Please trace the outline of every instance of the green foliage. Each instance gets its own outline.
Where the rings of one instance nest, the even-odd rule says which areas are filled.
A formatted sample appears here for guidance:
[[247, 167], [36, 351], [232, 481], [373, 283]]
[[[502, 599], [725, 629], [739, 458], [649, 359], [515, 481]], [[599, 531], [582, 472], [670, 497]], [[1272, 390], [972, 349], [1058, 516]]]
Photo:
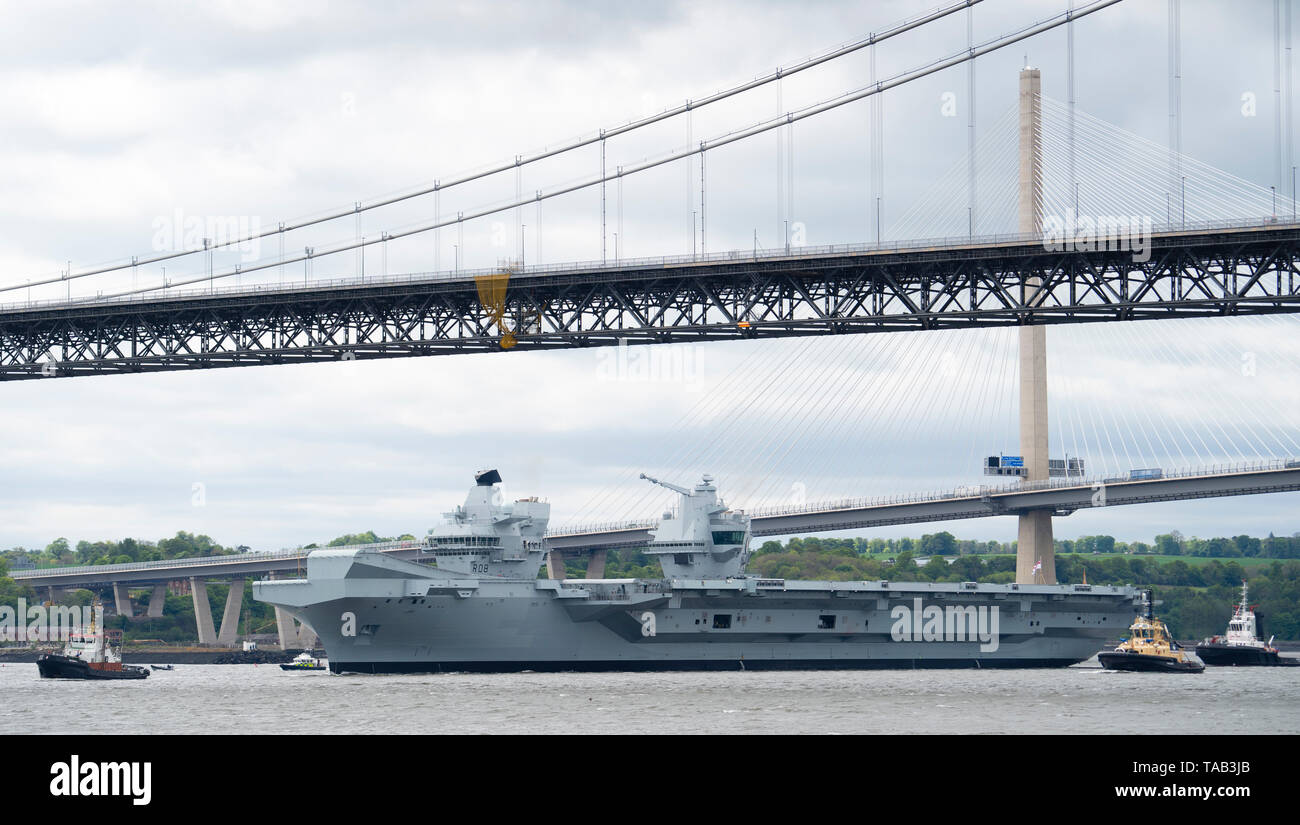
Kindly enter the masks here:
[[[214, 543], [207, 535], [195, 535], [182, 531], [173, 538], [158, 541], [158, 549], [162, 554], [162, 559], [198, 557], [204, 556], [233, 554], [238, 551], [226, 548]], [[140, 558], [141, 562], [148, 559]]]
[[[42, 550], [17, 547], [0, 552], [0, 563], [15, 562], [29, 562], [40, 568], [68, 566], [145, 562], [181, 558], [235, 554], [248, 549], [244, 546], [228, 547], [220, 545], [207, 536], [180, 531], [174, 537], [161, 539], [156, 542], [127, 537], [121, 540], [79, 541], [73, 549], [67, 538], [60, 537], [51, 542]], [[328, 546], [334, 546], [393, 541], [392, 538], [378, 536], [372, 530], [338, 537], [328, 542]], [[408, 533], [399, 537], [410, 541], [415, 537]], [[315, 543], [306, 545], [306, 550], [319, 546]]]
[[953, 555], [957, 553], [957, 541], [951, 533], [945, 531], [932, 535], [923, 535], [920, 544], [922, 554], [933, 556], [942, 556]]
[[760, 555], [770, 553], [778, 553], [783, 552], [784, 548], [780, 541], [768, 540], [763, 543], [757, 550], [753, 551], [753, 555]]
[[330, 541], [327, 546], [333, 547], [375, 543], [391, 541], [394, 539], [378, 537], [373, 531], [365, 531], [365, 532], [340, 536]]
[[126, 538], [120, 541], [105, 540], [96, 542], [80, 541], [73, 550], [66, 538], [58, 538], [51, 542], [42, 550], [15, 548], [0, 553], [0, 558], [29, 561], [39, 568], [96, 564], [112, 564], [153, 561], [167, 559], [232, 554], [235, 550], [221, 546], [205, 535], [196, 535], [181, 531], [171, 538], [165, 538], [155, 542]]
[[58, 600], [58, 604], [66, 606], [90, 606], [95, 600], [95, 595], [92, 591], [84, 589], [76, 589], [74, 590], [64, 591]]
[[889, 577], [883, 561], [864, 556], [849, 556], [837, 551], [815, 550], [765, 554], [751, 559], [749, 567], [750, 573], [767, 578], [814, 579], [834, 581], [871, 580]]
[[8, 576], [0, 575], [0, 604], [16, 606], [18, 598], [25, 598], [30, 602], [34, 596], [32, 588], [19, 584]]
[[895, 558], [893, 568], [893, 577], [899, 580], [909, 580], [914, 579], [919, 571], [919, 569], [913, 560], [913, 553], [910, 547], [910, 540], [905, 540], [908, 544], [908, 549], [905, 549]]

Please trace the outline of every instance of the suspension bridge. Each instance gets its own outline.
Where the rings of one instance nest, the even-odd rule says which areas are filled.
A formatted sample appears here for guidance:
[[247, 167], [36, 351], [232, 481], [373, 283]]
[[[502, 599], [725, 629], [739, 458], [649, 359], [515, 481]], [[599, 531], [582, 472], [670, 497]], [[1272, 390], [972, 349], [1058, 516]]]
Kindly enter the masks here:
[[[902, 36], [964, 11], [969, 21], [980, 0], [963, 0], [750, 82], [567, 144], [386, 198], [185, 248], [0, 283], [0, 309], [0, 380], [11, 381], [476, 353], [510, 354], [541, 350], [838, 336], [859, 342], [875, 333], [1016, 330], [1014, 353], [1019, 454], [998, 472], [1014, 481], [929, 493], [748, 508], [756, 537], [1007, 515], [1019, 518], [1017, 581], [1055, 584], [1051, 519], [1088, 508], [1299, 490], [1300, 450], [1288, 419], [1257, 408], [1232, 411], [1236, 434], [1162, 433], [1145, 409], [1146, 429], [1112, 413], [1111, 428], [1070, 411], [1056, 421], [1056, 446], [1075, 457], [1049, 458], [1047, 335], [1049, 325], [1289, 315], [1300, 311], [1300, 229], [1293, 188], [1288, 198], [1181, 154], [1176, 131], [1164, 147], [1078, 110], [1073, 99], [1073, 25], [1120, 2], [1097, 0], [978, 44], [970, 33], [967, 48], [824, 100], [611, 170], [605, 159], [611, 145], [632, 132], [680, 118], [716, 104]], [[1026, 66], [1018, 77], [1018, 99], [976, 140], [972, 113], [969, 151], [882, 236], [877, 204], [875, 238], [851, 243], [808, 246], [791, 233], [792, 136], [796, 124], [855, 103], [873, 106], [873, 184], [883, 162], [876, 133], [878, 101], [929, 75], [965, 65], [973, 88], [974, 60], [1060, 27], [1070, 30], [1070, 100], [1062, 103], [1042, 95], [1040, 70]], [[551, 264], [525, 263], [522, 231], [516, 258], [486, 269], [461, 268], [464, 224], [509, 214], [584, 190], [600, 192], [600, 260]], [[762, 135], [777, 136], [782, 245], [707, 252], [706, 164], [709, 157]], [[609, 252], [606, 187], [617, 185], [620, 228], [624, 180], [669, 164], [685, 165], [690, 196], [696, 162], [700, 171], [699, 202], [690, 219], [691, 253], [632, 258]], [[280, 574], [301, 564], [305, 550], [284, 553], [16, 572], [15, 577], [45, 588], [114, 584], [120, 611], [132, 612], [125, 585], [153, 585], [152, 611], [166, 580], [191, 579], [203, 642], [218, 638], [198, 607], [202, 581], [213, 576], [238, 576], [226, 613], [238, 617], [243, 575]], [[572, 523], [551, 531], [550, 575], [562, 579], [564, 555], [586, 554], [589, 576], [602, 576], [607, 550], [644, 544], [653, 522], [634, 517], [616, 522]], [[287, 239], [400, 203], [433, 198], [435, 220], [286, 254]], [[365, 251], [446, 230], [459, 232], [454, 268], [364, 275]], [[600, 152], [599, 174], [522, 194], [522, 169], [569, 152]], [[440, 199], [469, 183], [514, 173], [516, 197], [446, 217]], [[788, 418], [823, 429], [905, 408], [906, 388], [860, 404], [857, 418], [813, 402]], [[766, 476], [795, 449], [809, 425], [784, 434], [748, 433], [736, 427], [715, 441], [754, 440]], [[1139, 460], [1111, 473], [1089, 474], [1080, 456], [1097, 455], [1113, 435], [1127, 451], [1126, 428]], [[263, 241], [278, 241], [279, 254], [218, 268], [213, 261]], [[353, 274], [314, 278], [317, 261], [340, 261], [351, 252], [361, 263]], [[693, 467], [709, 453], [693, 442], [665, 461]], [[966, 371], [989, 375], [1006, 365], [983, 353]], [[762, 369], [771, 375], [798, 368], [800, 349]], [[619, 504], [654, 512], [649, 494], [631, 494]], [[918, 354], [914, 368], [929, 377], [933, 355]], [[1171, 6], [1171, 56], [1177, 52], [1175, 1]], [[203, 269], [177, 275], [178, 264], [198, 259]], [[1171, 112], [1181, 91], [1176, 72], [1171, 84]], [[763, 500], [755, 489], [739, 491], [739, 500]], [[1139, 348], [1159, 346], [1134, 333]]]

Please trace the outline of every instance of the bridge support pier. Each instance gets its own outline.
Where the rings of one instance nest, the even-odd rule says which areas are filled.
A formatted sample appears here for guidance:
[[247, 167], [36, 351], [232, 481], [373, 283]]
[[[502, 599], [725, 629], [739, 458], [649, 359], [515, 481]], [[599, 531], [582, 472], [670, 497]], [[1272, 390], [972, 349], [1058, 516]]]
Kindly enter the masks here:
[[607, 549], [598, 549], [591, 551], [587, 568], [586, 577], [590, 579], [599, 579], [604, 577], [605, 573]]
[[1048, 510], [1034, 510], [1019, 515], [1017, 547], [1016, 582], [1027, 584], [1056, 584], [1052, 512]]
[[[303, 644], [303, 636], [309, 629], [306, 624], [299, 628], [294, 620], [294, 615], [282, 607], [276, 607], [276, 634], [279, 639], [279, 650], [293, 650], [300, 647], [307, 650]], [[275, 581], [284, 575], [271, 572], [265, 577]], [[315, 631], [312, 631], [312, 638], [307, 640], [315, 648], [316, 638]]]
[[[1050, 481], [1048, 422], [1046, 328], [1039, 325], [1020, 327], [1020, 441], [1027, 483]], [[1056, 584], [1052, 510], [1034, 510], [1020, 514], [1018, 529], [1016, 583]]]
[[563, 580], [566, 578], [563, 554], [553, 550], [548, 552], [546, 561], [547, 571], [547, 577], [556, 580]]
[[297, 646], [298, 631], [295, 627], [293, 616], [286, 610], [278, 606], [274, 608], [278, 640], [282, 650], [288, 650]]
[[234, 646], [237, 638], [238, 632], [239, 615], [242, 607], [245, 579], [239, 578], [231, 581], [230, 588], [223, 613], [222, 623], [217, 639], [217, 644], [224, 646]]
[[210, 604], [208, 600], [206, 585], [206, 580], [198, 577], [190, 577], [190, 583], [198, 636], [200, 645], [213, 645], [216, 641], [216, 633], [214, 629]]
[[115, 603], [115, 607], [118, 615], [133, 618], [133, 611], [129, 594], [125, 585], [114, 583], [113, 588]]
[[158, 618], [163, 616], [164, 609], [167, 592], [167, 583], [158, 583], [153, 586], [146, 615], [149, 618]]
[[[1019, 332], [1020, 382], [1020, 442], [1027, 483], [1050, 481], [1048, 426], [1046, 327], [1040, 324], [1021, 325]], [[1038, 69], [1024, 67], [1019, 76], [1019, 158], [1018, 231], [1029, 234], [1042, 234], [1041, 74]], [[1056, 584], [1051, 510], [1034, 510], [1019, 515], [1016, 583]], [[1042, 303], [1042, 297], [1034, 295], [1043, 285], [1041, 276], [1031, 276], [1024, 280], [1024, 304], [1034, 307]]]
[[318, 636], [312, 627], [304, 622], [300, 624], [298, 632], [298, 646], [304, 650], [310, 650], [316, 647], [318, 642]]

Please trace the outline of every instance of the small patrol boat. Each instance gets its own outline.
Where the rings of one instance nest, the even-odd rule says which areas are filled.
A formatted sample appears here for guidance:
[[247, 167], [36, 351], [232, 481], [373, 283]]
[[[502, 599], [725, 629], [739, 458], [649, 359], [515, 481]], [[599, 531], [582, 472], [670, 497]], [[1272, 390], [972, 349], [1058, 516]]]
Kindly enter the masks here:
[[1152, 615], [1152, 602], [1150, 590], [1144, 593], [1144, 611], [1131, 624], [1129, 637], [1113, 650], [1099, 653], [1098, 658], [1103, 667], [1110, 670], [1156, 672], [1199, 673], [1205, 671], [1205, 665], [1194, 656], [1188, 653], [1172, 639], [1164, 623]]
[[319, 659], [313, 656], [310, 652], [304, 651], [294, 658], [291, 663], [281, 664], [280, 666], [282, 670], [291, 671], [306, 671], [325, 670], [329, 668]]
[[1248, 592], [1247, 583], [1243, 580], [1242, 584], [1241, 601], [1236, 607], [1225, 636], [1215, 636], [1207, 638], [1196, 646], [1196, 655], [1208, 665], [1217, 666], [1300, 666], [1300, 660], [1283, 658], [1278, 650], [1272, 646], [1272, 637], [1267, 644], [1257, 637], [1257, 617], [1247, 599]]
[[150, 671], [144, 667], [122, 664], [120, 655], [121, 631], [98, 630], [95, 618], [96, 610], [92, 616], [89, 627], [70, 635], [62, 654], [43, 654], [38, 657], [37, 663], [41, 678], [101, 680], [144, 679], [150, 675]]

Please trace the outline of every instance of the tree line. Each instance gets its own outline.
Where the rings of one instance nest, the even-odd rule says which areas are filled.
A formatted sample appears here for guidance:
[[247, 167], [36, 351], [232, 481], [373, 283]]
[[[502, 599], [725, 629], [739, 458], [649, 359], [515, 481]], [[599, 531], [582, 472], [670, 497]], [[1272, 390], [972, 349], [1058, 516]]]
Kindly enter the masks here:
[[[0, 552], [0, 559], [8, 562], [10, 568], [31, 566], [48, 567], [116, 564], [235, 554], [251, 550], [247, 545], [223, 546], [206, 535], [180, 531], [173, 537], [154, 541], [126, 538], [119, 541], [107, 540], [92, 542], [81, 540], [73, 547], [66, 538], [59, 537], [43, 548], [30, 549], [19, 546]], [[415, 538], [408, 533], [395, 538], [378, 536], [373, 530], [341, 536], [329, 541], [326, 546], [338, 546], [381, 542]], [[321, 545], [310, 543], [304, 549], [312, 549]]]
[[[1054, 544], [1057, 555], [1076, 553], [1159, 555], [1219, 558], [1263, 558], [1300, 559], [1300, 533], [1281, 537], [1270, 534], [1264, 538], [1241, 535], [1232, 538], [1220, 537], [1207, 539], [1189, 538], [1175, 530], [1167, 534], [1156, 535], [1152, 544], [1140, 541], [1122, 542], [1109, 535], [1082, 536], [1076, 539], [1055, 539]], [[1015, 554], [1017, 541], [1002, 542], [959, 539], [949, 532], [942, 531], [917, 538], [793, 538], [784, 543], [768, 540], [759, 549], [759, 553], [776, 552], [781, 547], [797, 550], [807, 549], [817, 552], [823, 550], [848, 549], [858, 554], [894, 556], [904, 552], [923, 557], [934, 556]]]
[[226, 547], [215, 542], [208, 536], [180, 531], [173, 537], [152, 541], [127, 538], [117, 541], [107, 540], [92, 542], [81, 540], [73, 547], [65, 537], [57, 538], [43, 548], [31, 549], [19, 546], [0, 552], [0, 557], [9, 563], [9, 567], [33, 565], [37, 567], [96, 565], [157, 561], [181, 558], [234, 554], [248, 551], [248, 546]]
[[[247, 545], [223, 546], [206, 535], [180, 531], [173, 537], [153, 541], [130, 538], [92, 542], [81, 540], [73, 547], [66, 538], [59, 537], [42, 548], [15, 547], [0, 552], [0, 559], [8, 561], [10, 567], [42, 567], [130, 563], [248, 552]], [[1082, 536], [1076, 539], [1057, 539], [1054, 544], [1058, 555], [1079, 553], [1186, 556], [1190, 557], [1300, 559], [1300, 534], [1259, 538], [1244, 535], [1204, 539], [1187, 537], [1176, 530], [1156, 536], [1153, 542], [1122, 542], [1109, 535]], [[893, 557], [906, 552], [922, 557], [1015, 554], [1016, 542], [983, 541], [956, 538], [951, 532], [943, 531], [914, 538], [793, 538], [784, 543], [767, 540], [755, 553], [760, 554], [807, 550], [813, 552], [848, 550], [856, 555]], [[380, 542], [415, 538], [412, 534], [384, 538], [371, 530], [337, 537], [325, 545], [334, 546]], [[306, 550], [320, 546], [314, 542], [305, 546]]]

